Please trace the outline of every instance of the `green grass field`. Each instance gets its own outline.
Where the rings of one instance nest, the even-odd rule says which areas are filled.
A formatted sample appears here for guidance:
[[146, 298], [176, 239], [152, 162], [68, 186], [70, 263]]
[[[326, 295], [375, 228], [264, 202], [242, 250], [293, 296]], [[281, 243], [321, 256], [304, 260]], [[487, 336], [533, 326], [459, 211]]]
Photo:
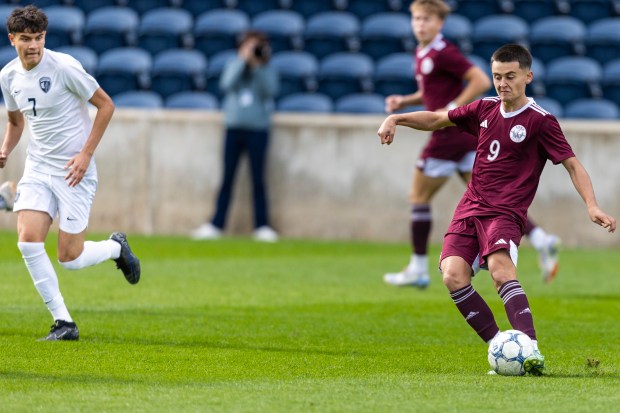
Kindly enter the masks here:
[[[544, 378], [487, 376], [486, 347], [461, 318], [436, 273], [428, 290], [388, 287], [382, 283], [382, 272], [398, 269], [410, 253], [406, 244], [288, 241], [269, 246], [240, 239], [201, 243], [174, 237], [130, 237], [133, 249], [142, 259], [143, 278], [137, 286], [129, 286], [112, 262], [72, 273], [57, 266], [64, 298], [81, 330], [80, 342], [37, 342], [53, 322], [30, 280], [16, 246], [14, 232], [1, 232], [0, 237], [0, 317], [0, 412], [523, 412], [617, 412], [620, 405], [620, 253], [612, 250], [564, 250], [558, 279], [548, 286], [540, 281], [534, 251], [524, 246], [521, 250], [519, 272], [534, 314], [541, 348], [547, 359], [547, 374]], [[502, 329], [509, 328], [503, 308], [486, 272], [482, 272], [473, 283], [489, 302]], [[55, 245], [46, 245], [55, 263]], [[588, 364], [588, 358], [600, 361], [597, 366]]]

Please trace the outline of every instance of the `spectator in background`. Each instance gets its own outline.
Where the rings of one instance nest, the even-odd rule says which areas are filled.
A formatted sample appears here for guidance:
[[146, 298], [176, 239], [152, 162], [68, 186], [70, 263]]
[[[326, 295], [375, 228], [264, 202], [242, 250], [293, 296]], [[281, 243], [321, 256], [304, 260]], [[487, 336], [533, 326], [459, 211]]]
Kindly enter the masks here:
[[238, 49], [238, 56], [227, 64], [220, 79], [220, 87], [225, 94], [223, 107], [226, 131], [224, 144], [223, 177], [216, 204], [215, 213], [211, 221], [200, 226], [191, 233], [192, 238], [198, 240], [220, 239], [224, 228], [231, 198], [236, 171], [242, 154], [247, 151], [249, 159], [252, 179], [255, 229], [253, 234], [256, 241], [273, 242], [278, 241], [278, 234], [270, 227], [266, 185], [264, 179], [266, 158], [269, 140], [270, 126], [270, 113], [273, 108], [273, 98], [277, 94], [279, 83], [277, 73], [269, 64], [271, 49], [267, 38], [262, 32], [250, 31], [243, 36]]

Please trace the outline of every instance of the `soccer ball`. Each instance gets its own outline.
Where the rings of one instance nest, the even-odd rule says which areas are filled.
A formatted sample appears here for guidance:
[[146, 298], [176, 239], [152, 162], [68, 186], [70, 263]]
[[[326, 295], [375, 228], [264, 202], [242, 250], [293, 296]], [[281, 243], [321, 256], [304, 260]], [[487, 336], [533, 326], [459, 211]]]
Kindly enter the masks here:
[[488, 360], [492, 369], [498, 374], [508, 376], [517, 376], [526, 374], [522, 364], [527, 357], [531, 356], [534, 352], [534, 346], [532, 341], [527, 335], [520, 331], [516, 330], [507, 330], [498, 334], [491, 340], [488, 351]]

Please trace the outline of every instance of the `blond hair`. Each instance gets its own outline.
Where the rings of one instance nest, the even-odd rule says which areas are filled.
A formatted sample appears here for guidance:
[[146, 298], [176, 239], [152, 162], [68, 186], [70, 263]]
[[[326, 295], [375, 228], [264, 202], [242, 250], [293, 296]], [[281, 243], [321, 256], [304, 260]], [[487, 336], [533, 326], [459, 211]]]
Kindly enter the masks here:
[[411, 3], [410, 7], [410, 11], [413, 13], [416, 9], [423, 9], [429, 13], [437, 15], [441, 20], [445, 20], [445, 19], [450, 13], [450, 7], [442, 0], [416, 0]]

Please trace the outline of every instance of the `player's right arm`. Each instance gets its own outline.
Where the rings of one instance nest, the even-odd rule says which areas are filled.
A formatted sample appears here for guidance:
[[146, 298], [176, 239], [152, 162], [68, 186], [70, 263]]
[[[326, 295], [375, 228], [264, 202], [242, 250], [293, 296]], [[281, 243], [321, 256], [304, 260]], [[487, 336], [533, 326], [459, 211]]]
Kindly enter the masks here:
[[380, 138], [381, 144], [391, 144], [394, 138], [396, 126], [404, 126], [418, 130], [431, 131], [455, 125], [448, 117], [448, 112], [419, 111], [400, 114], [389, 115], [383, 122], [378, 131], [378, 134]]
[[3, 142], [0, 151], [0, 168], [3, 168], [7, 162], [8, 156], [19, 142], [25, 125], [23, 114], [19, 111], [8, 111], [8, 120]]
[[408, 106], [421, 105], [423, 102], [423, 95], [421, 89], [416, 92], [411, 94], [405, 95], [390, 95], [385, 98], [385, 109], [386, 113], [391, 113], [397, 110], [404, 108]]

